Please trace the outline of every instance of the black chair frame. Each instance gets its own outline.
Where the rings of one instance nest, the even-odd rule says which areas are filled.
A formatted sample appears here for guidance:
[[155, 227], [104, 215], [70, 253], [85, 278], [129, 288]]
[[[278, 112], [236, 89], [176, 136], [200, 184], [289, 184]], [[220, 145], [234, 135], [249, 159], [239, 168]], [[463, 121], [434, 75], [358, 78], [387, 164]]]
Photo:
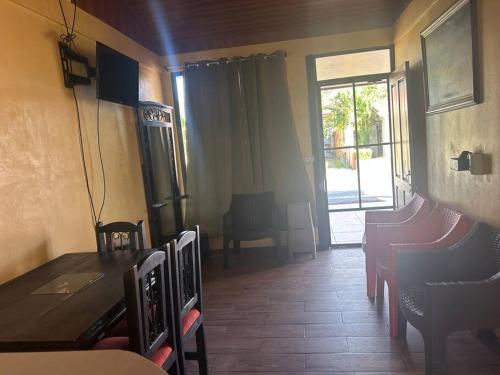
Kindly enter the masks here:
[[[170, 244], [170, 250], [173, 263], [172, 272], [173, 276], [174, 312], [178, 358], [181, 375], [185, 375], [185, 360], [196, 360], [198, 363], [200, 375], [208, 375], [208, 365], [205, 336], [203, 322], [204, 322], [202, 292], [200, 245], [200, 236], [199, 227], [195, 226], [193, 230], [181, 232]], [[185, 315], [193, 309], [196, 309], [201, 313], [184, 335], [182, 331], [182, 321]], [[187, 352], [185, 349], [186, 339], [193, 337], [194, 334], [196, 338], [196, 352]]]
[[247, 194], [233, 194], [229, 210], [223, 216], [223, 244], [224, 268], [229, 268], [229, 247], [232, 240], [235, 254], [239, 253], [241, 241], [253, 241], [272, 237], [274, 244], [276, 260], [280, 265], [284, 260], [284, 256], [282, 252], [280, 234], [279, 213], [273, 192], [263, 192], [265, 193]]
[[126, 309], [130, 342], [130, 349], [142, 356], [149, 358], [166, 342], [173, 350], [162, 366], [164, 370], [175, 374], [179, 374], [175, 336], [175, 326], [172, 299], [170, 260], [169, 252], [158, 251], [153, 253], [134, 266], [124, 274]]
[[[97, 251], [100, 252], [122, 250], [144, 250], [144, 223], [141, 219], [137, 224], [126, 222], [113, 222], [105, 225], [101, 222], [98, 222], [95, 227], [97, 244]], [[114, 240], [119, 241], [119, 246], [115, 247]]]
[[407, 321], [420, 331], [424, 339], [427, 375], [446, 375], [446, 346], [447, 336], [454, 331], [473, 330], [491, 330], [500, 326], [500, 303], [498, 297], [500, 293], [500, 231], [484, 223], [477, 223], [463, 239], [448, 249], [427, 251], [401, 252], [399, 256], [400, 291], [399, 307], [400, 311], [398, 325], [401, 336], [406, 336]]

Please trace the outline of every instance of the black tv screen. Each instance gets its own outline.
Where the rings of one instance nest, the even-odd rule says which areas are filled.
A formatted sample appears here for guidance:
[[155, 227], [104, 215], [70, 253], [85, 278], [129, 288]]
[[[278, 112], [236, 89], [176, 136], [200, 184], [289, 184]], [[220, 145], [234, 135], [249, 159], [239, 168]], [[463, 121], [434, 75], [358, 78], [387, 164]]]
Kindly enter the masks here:
[[139, 63], [135, 60], [103, 44], [97, 42], [96, 49], [97, 79], [97, 96], [99, 99], [136, 107], [138, 103], [139, 77]]

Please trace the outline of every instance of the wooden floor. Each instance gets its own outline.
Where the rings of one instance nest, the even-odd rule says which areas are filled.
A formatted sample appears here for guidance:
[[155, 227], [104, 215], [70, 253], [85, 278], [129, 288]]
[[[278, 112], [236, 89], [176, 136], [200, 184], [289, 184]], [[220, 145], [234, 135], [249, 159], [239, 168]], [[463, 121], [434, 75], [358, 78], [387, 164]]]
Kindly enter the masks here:
[[[315, 261], [309, 256], [302, 256], [285, 266], [274, 268], [270, 253], [256, 252], [244, 252], [235, 258], [235, 265], [227, 272], [222, 272], [221, 256], [213, 256], [205, 264], [204, 289], [207, 341], [211, 374], [270, 374], [350, 375], [423, 374], [424, 365], [423, 344], [420, 334], [409, 325], [407, 341], [400, 341], [389, 338], [387, 308], [386, 302], [378, 305], [368, 300], [365, 293], [364, 255], [360, 249], [321, 251]], [[465, 332], [452, 335], [448, 341], [448, 353], [449, 375], [500, 374], [500, 350], [498, 344], [481, 342], [472, 334]]]

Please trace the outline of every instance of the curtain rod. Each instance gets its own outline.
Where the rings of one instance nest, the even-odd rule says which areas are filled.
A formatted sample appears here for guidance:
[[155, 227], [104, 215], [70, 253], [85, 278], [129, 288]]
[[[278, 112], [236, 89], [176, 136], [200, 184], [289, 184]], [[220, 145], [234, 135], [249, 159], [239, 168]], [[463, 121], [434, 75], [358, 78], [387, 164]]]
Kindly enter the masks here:
[[169, 72], [180, 72], [185, 70], [185, 66], [198, 66], [201, 64], [211, 65], [214, 64], [219, 64], [222, 62], [229, 63], [239, 61], [246, 61], [250, 60], [256, 56], [262, 56], [266, 59], [271, 57], [275, 57], [279, 54], [283, 54], [284, 57], [287, 57], [287, 53], [284, 51], [278, 51], [268, 54], [261, 54], [263, 53], [253, 55], [245, 57], [221, 58], [217, 60], [203, 60], [193, 63], [188, 62], [184, 65], [170, 66], [163, 66], [163, 68]]

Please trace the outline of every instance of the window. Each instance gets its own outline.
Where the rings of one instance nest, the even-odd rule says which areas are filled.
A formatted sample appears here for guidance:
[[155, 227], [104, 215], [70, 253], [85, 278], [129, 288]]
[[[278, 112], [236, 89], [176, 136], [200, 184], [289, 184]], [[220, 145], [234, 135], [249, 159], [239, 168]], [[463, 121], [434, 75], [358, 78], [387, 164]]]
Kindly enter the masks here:
[[387, 48], [377, 50], [358, 52], [339, 54], [316, 58], [316, 67], [317, 81], [322, 81], [378, 74], [390, 73], [391, 69], [391, 50]]
[[182, 72], [172, 73], [173, 88], [174, 96], [174, 102], [176, 118], [178, 129], [177, 129], [179, 134], [182, 138], [182, 147], [184, 159], [187, 167], [188, 161], [188, 156], [186, 152], [187, 147], [186, 128], [186, 119], [185, 96], [184, 77]]

